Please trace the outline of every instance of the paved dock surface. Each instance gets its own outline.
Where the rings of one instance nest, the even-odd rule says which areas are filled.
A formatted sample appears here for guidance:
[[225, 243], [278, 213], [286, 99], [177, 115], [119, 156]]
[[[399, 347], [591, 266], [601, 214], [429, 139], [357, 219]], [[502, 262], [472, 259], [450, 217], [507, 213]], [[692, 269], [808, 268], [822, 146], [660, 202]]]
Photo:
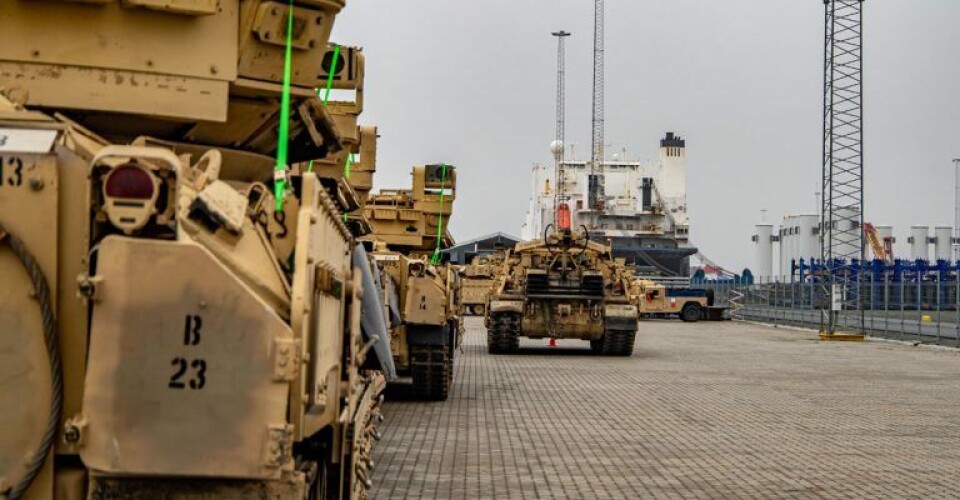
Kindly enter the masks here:
[[447, 402], [387, 401], [382, 441], [375, 447], [374, 499], [549, 498], [738, 498], [960, 498], [960, 352], [875, 341], [860, 343], [821, 343], [813, 332], [781, 329], [732, 322], [688, 324], [668, 321], [642, 322], [633, 358], [594, 357], [582, 342], [564, 341], [556, 348], [544, 348], [545, 341], [523, 341], [524, 355], [491, 356], [486, 353], [484, 328], [477, 318], [469, 318], [464, 350], [456, 365], [455, 389]]

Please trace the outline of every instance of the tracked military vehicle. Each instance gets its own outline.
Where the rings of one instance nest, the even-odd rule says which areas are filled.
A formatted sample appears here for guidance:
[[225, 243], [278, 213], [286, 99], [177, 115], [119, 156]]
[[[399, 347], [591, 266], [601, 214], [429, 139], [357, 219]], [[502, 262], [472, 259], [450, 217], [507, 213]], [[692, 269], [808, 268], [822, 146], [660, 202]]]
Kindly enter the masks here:
[[545, 239], [522, 242], [508, 252], [488, 304], [486, 318], [488, 352], [495, 355], [518, 352], [520, 337], [589, 340], [591, 349], [598, 354], [614, 356], [630, 356], [633, 351], [638, 322], [638, 311], [628, 292], [633, 273], [611, 257], [611, 248], [591, 241], [585, 231], [577, 232], [567, 229], [545, 235]]
[[502, 252], [485, 256], [477, 256], [468, 264], [461, 267], [461, 293], [464, 314], [470, 314], [476, 316], [485, 316], [488, 298], [503, 261]]
[[46, 1], [8, 0], [0, 10], [0, 192], [0, 419], [0, 498], [365, 498], [382, 389], [393, 365], [386, 334], [362, 323], [364, 271], [348, 213], [360, 207], [358, 193], [339, 172], [321, 175], [311, 162], [339, 162], [363, 146], [355, 120], [362, 103], [326, 104], [316, 96], [316, 87], [355, 88], [362, 82], [363, 56], [359, 50], [328, 45], [328, 37], [344, 0], [298, 0], [292, 9], [286, 2], [253, 0], [148, 0]]
[[365, 206], [365, 214], [372, 224], [373, 232], [364, 238], [371, 247], [371, 254], [383, 271], [383, 294], [390, 322], [391, 346], [398, 374], [411, 377], [414, 397], [431, 400], [446, 400], [452, 385], [454, 358], [462, 335], [459, 273], [453, 267], [442, 261], [440, 250], [451, 246], [453, 241], [447, 229], [456, 193], [456, 169], [451, 165], [428, 165], [413, 167], [411, 190], [383, 190], [369, 197]]

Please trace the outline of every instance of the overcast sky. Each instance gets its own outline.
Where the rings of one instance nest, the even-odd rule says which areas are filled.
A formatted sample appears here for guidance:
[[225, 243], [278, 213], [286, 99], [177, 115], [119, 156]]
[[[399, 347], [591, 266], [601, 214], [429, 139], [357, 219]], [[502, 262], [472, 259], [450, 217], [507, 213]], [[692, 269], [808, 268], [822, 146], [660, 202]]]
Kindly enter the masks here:
[[[692, 241], [714, 260], [736, 271], [752, 264], [751, 234], [763, 208], [775, 224], [785, 213], [814, 213], [820, 176], [823, 26], [823, 3], [818, 0], [610, 0], [606, 2], [606, 141], [644, 159], [656, 159], [660, 136], [672, 130], [687, 138], [688, 199]], [[564, 29], [573, 33], [567, 44], [567, 137], [584, 157], [589, 149], [591, 102], [593, 2], [586, 0], [351, 0], [337, 20], [333, 41], [363, 46], [367, 59], [366, 98], [362, 122], [380, 126], [376, 187], [408, 186], [410, 165], [446, 161], [458, 166], [459, 188], [451, 229], [460, 241], [501, 230], [518, 236], [530, 193], [530, 166], [535, 162], [551, 162], [548, 147], [555, 127], [555, 40], [549, 32]], [[866, 0], [865, 5], [866, 220], [895, 226], [899, 253], [906, 253], [906, 237], [910, 224], [952, 225], [954, 200], [953, 158], [960, 156], [960, 0]]]

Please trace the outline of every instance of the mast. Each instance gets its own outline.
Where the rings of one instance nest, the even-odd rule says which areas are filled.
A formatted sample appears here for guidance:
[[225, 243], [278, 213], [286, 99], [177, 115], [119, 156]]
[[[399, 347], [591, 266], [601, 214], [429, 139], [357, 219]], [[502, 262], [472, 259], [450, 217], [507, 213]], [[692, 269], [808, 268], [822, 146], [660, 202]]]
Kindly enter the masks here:
[[604, 148], [604, 7], [603, 0], [595, 0], [594, 60], [592, 136], [592, 149], [590, 169], [588, 179], [588, 204], [589, 208], [598, 212], [602, 212], [604, 208], [604, 175], [603, 170]]
[[555, 159], [555, 179], [556, 179], [554, 208], [556, 213], [560, 204], [566, 202], [564, 171], [562, 166], [565, 150], [565, 38], [572, 34], [563, 30], [551, 33], [558, 39], [557, 80], [556, 113], [556, 137], [552, 148]]

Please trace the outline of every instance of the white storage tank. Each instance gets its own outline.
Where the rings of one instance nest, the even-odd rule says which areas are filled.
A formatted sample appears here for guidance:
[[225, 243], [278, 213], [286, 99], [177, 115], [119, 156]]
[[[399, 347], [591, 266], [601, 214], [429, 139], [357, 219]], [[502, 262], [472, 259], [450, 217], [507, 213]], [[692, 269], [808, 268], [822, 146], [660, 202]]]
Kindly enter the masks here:
[[784, 216], [780, 232], [781, 236], [780, 259], [781, 266], [780, 275], [784, 277], [789, 277], [792, 271], [792, 263], [798, 263], [802, 258], [807, 264], [813, 259], [820, 259], [820, 250], [819, 237], [817, 229], [819, 220], [818, 215], [808, 214]]
[[797, 220], [795, 226], [799, 228], [797, 256], [797, 260], [801, 258], [808, 262], [812, 259], [820, 259], [820, 247], [819, 234], [817, 230], [819, 223], [819, 216], [812, 214], [795, 216]]
[[777, 270], [778, 276], [783, 277], [788, 274], [788, 265], [786, 262], [787, 255], [790, 254], [786, 246], [791, 242], [787, 237], [785, 229], [786, 225], [781, 225], [778, 230], [779, 240], [779, 249], [778, 268]]
[[773, 230], [774, 228], [772, 224], [758, 224], [755, 229], [755, 233], [753, 237], [755, 254], [754, 271], [755, 276], [767, 278], [773, 276]]
[[915, 225], [911, 227], [911, 235], [908, 241], [911, 249], [910, 256], [910, 260], [929, 260], [929, 246], [928, 239], [929, 227], [922, 225]]
[[952, 243], [951, 245], [953, 229], [949, 226], [937, 226], [935, 229], [935, 247], [934, 255], [936, 260], [943, 260], [949, 262], [952, 258]]

